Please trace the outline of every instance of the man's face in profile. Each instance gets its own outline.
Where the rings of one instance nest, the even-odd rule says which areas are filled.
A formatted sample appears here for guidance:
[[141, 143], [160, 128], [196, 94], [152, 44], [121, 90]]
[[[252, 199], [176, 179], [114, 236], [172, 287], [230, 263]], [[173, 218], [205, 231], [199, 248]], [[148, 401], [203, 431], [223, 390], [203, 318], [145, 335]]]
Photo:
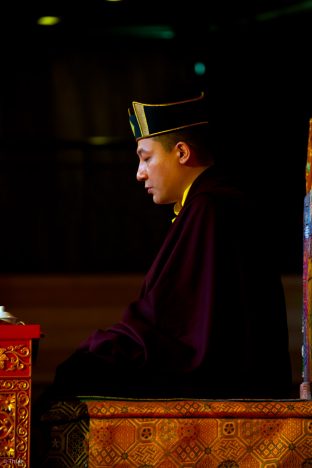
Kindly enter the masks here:
[[148, 194], [152, 195], [154, 203], [159, 204], [164, 204], [175, 203], [178, 199], [180, 185], [180, 175], [179, 152], [175, 145], [171, 150], [166, 150], [160, 142], [151, 137], [139, 140], [137, 146], [137, 152], [139, 159], [139, 164], [137, 174], [137, 180], [144, 183]]

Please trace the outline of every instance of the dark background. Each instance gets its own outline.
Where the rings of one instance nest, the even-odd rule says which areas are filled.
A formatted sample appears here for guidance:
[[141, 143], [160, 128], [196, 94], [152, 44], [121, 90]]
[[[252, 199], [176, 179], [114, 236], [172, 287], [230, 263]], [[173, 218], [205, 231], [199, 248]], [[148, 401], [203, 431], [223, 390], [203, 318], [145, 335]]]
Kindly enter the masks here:
[[[302, 273], [302, 219], [309, 120], [312, 116], [311, 53], [312, 7], [310, 2], [281, 0], [244, 2], [205, 2], [123, 1], [114, 4], [100, 0], [42, 2], [2, 2], [0, 9], [1, 20], [0, 127], [0, 273], [51, 273], [143, 272], [148, 267], [170, 222], [171, 212], [166, 206], [155, 206], [135, 179], [137, 158], [126, 111], [132, 100], [151, 103], [193, 97], [205, 91], [220, 123], [218, 137], [225, 150], [224, 160], [247, 180], [252, 191], [260, 197], [268, 211], [268, 218], [258, 220], [267, 223], [280, 254], [282, 273]], [[62, 22], [52, 27], [39, 26], [35, 21], [43, 14], [59, 14]], [[207, 68], [203, 75], [197, 75], [193, 69], [196, 62], [203, 62]]]

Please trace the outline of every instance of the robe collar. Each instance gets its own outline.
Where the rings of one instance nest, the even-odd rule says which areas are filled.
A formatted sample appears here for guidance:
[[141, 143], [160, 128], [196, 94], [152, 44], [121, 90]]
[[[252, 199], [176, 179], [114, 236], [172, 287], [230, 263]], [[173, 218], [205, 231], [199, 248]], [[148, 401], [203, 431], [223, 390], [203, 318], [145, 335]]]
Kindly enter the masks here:
[[191, 184], [184, 190], [182, 198], [181, 203], [177, 202], [177, 204], [176, 202], [173, 209], [175, 216], [172, 220], [173, 223], [180, 212], [182, 208], [183, 207], [187, 196], [192, 184]]
[[184, 205], [188, 194], [192, 186], [197, 180], [197, 179], [201, 179], [201, 175], [207, 172], [207, 171], [211, 171], [211, 169], [215, 166], [213, 165], [207, 168], [200, 174], [196, 178], [192, 183], [188, 185], [186, 189], [184, 190], [181, 202], [182, 203], [176, 202], [173, 209], [175, 216], [172, 220], [172, 224], [174, 222], [176, 218], [179, 214], [181, 210]]

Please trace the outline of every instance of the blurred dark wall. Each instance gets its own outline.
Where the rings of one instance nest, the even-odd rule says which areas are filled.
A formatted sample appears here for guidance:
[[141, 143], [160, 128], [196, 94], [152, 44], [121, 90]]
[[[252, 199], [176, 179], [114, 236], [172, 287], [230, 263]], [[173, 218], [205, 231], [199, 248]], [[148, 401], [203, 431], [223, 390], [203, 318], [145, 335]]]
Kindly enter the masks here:
[[[309, 119], [312, 115], [311, 88], [308, 71], [309, 43], [308, 32], [299, 21], [292, 23], [292, 31], [284, 22], [259, 25], [208, 32], [202, 20], [200, 32], [195, 27], [183, 30], [172, 40], [140, 38], [125, 35], [103, 34], [96, 30], [68, 30], [60, 28], [20, 30], [17, 42], [7, 33], [2, 59], [0, 87], [0, 212], [2, 223], [0, 234], [0, 273], [91, 272], [145, 271], [150, 263], [170, 222], [171, 214], [170, 207], [155, 206], [135, 180], [137, 158], [127, 116], [127, 109], [131, 101], [155, 102], [194, 96], [202, 90], [207, 92], [213, 110], [219, 119], [218, 133], [225, 161], [241, 173], [274, 213], [268, 219], [282, 255], [282, 269], [286, 272], [300, 272], [302, 261], [302, 211], [304, 191], [304, 177]], [[206, 73], [201, 76], [195, 75], [193, 66], [197, 60], [206, 63]], [[105, 137], [97, 141], [91, 137]]]

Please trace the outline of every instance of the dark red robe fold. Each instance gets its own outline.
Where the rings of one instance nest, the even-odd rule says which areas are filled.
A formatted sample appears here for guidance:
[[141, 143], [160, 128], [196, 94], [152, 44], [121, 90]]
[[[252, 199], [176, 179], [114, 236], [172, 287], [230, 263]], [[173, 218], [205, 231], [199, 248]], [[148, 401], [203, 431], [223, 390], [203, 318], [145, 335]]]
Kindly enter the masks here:
[[172, 225], [157, 256], [145, 278], [139, 299], [128, 306], [121, 321], [107, 330], [96, 330], [72, 356], [56, 370], [55, 388], [78, 394], [101, 394], [113, 396], [184, 397], [188, 396], [213, 398], [274, 397], [283, 398], [289, 395], [291, 380], [287, 324], [284, 296], [280, 278], [275, 265], [273, 252], [264, 229], [266, 221], [241, 191], [214, 167], [206, 170], [196, 179], [191, 188], [181, 211]]

